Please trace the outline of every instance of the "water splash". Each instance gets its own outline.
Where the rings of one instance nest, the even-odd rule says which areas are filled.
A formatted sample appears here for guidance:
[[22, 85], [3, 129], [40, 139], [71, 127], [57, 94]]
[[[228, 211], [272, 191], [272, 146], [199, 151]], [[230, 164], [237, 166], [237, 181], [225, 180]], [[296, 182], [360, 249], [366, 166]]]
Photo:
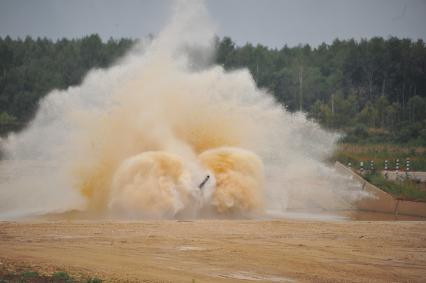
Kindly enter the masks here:
[[[359, 197], [358, 191], [348, 187], [346, 180], [322, 162], [332, 151], [337, 136], [324, 131], [300, 113], [292, 114], [279, 105], [267, 91], [258, 89], [247, 69], [227, 72], [220, 66], [206, 64], [213, 55], [214, 28], [201, 1], [181, 1], [175, 5], [174, 16], [162, 32], [151, 42], [140, 43], [126, 57], [109, 69], [91, 71], [80, 86], [61, 91], [55, 89], [41, 101], [36, 117], [23, 132], [9, 135], [0, 146], [7, 158], [0, 163], [0, 218], [68, 211], [76, 209], [99, 215], [117, 215], [127, 217], [144, 217], [167, 218], [264, 213], [268, 211], [282, 211], [289, 207], [321, 207], [330, 209], [349, 206], [352, 199]], [[207, 176], [212, 176], [200, 190], [200, 185]], [[203, 56], [193, 57], [194, 50]]]

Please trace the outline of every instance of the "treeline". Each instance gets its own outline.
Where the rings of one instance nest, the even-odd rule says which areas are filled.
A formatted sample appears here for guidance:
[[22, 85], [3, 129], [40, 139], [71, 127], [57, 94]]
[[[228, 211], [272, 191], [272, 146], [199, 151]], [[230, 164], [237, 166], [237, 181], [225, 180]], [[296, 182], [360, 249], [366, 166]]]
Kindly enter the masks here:
[[92, 68], [101, 68], [109, 65], [128, 50], [134, 41], [127, 39], [102, 41], [98, 35], [91, 35], [80, 39], [63, 39], [52, 41], [45, 38], [34, 39], [30, 37], [14, 40], [9, 37], [0, 38], [0, 132], [4, 132], [10, 129], [18, 129], [26, 123], [33, 115], [38, 105], [38, 101], [52, 89], [64, 89], [70, 86], [80, 84], [86, 73]]
[[[426, 46], [422, 40], [412, 41], [408, 39], [388, 38], [373, 38], [369, 40], [336, 40], [331, 44], [323, 44], [315, 48], [305, 45], [273, 49], [260, 45], [254, 46], [250, 44], [238, 47], [230, 38], [216, 39], [217, 50], [215, 61], [230, 70], [247, 66], [259, 87], [266, 88], [291, 111], [301, 110], [307, 112], [309, 117], [316, 120], [325, 127], [347, 132], [346, 141], [357, 142], [408, 142], [426, 145]], [[129, 49], [135, 41], [127, 39], [102, 41], [97, 34], [80, 39], [51, 41], [47, 39], [35, 39], [29, 38], [13, 40], [8, 37], [0, 38], [0, 130], [15, 128], [26, 123], [33, 115], [40, 98], [54, 88], [62, 89], [72, 85], [78, 85], [89, 69], [108, 66]]]
[[407, 39], [390, 38], [386, 40], [382, 38], [377, 37], [369, 40], [349, 40], [345, 41], [335, 40], [331, 45], [323, 44], [315, 48], [305, 45], [290, 48], [286, 46], [280, 49], [271, 49], [261, 45], [254, 46], [249, 44], [239, 47], [229, 38], [225, 38], [218, 42], [217, 62], [229, 69], [248, 67], [259, 86], [269, 89], [279, 101], [286, 105], [290, 111], [301, 110], [307, 112], [309, 116], [328, 128], [344, 130], [348, 134], [345, 139], [352, 142], [410, 142], [426, 145], [426, 46], [422, 40], [414, 41]]

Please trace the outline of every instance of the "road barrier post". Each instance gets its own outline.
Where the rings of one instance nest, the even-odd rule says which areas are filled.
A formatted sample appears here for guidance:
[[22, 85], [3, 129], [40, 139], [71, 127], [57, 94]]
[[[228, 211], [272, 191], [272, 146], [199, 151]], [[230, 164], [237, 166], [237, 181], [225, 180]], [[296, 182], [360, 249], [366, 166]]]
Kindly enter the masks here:
[[406, 176], [407, 180], [409, 178], [410, 164], [410, 158], [407, 157], [406, 160]]
[[395, 169], [396, 173], [396, 175], [395, 180], [398, 181], [402, 181], [403, 177], [401, 179], [400, 173], [399, 175], [400, 168], [399, 159], [396, 159]]
[[388, 179], [388, 160], [385, 160], [384, 163], [384, 167], [385, 175], [384, 173], [385, 179]]

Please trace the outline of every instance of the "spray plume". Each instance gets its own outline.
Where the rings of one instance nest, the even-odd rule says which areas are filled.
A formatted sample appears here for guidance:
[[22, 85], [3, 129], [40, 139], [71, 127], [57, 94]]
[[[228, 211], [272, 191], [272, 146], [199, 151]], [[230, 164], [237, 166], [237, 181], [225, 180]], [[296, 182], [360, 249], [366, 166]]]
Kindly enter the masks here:
[[[0, 164], [0, 218], [17, 217], [75, 210], [81, 210], [97, 215], [159, 218], [252, 215], [283, 211], [287, 208], [307, 208], [318, 207], [331, 209], [350, 206], [350, 200], [359, 197], [358, 190], [347, 187], [347, 180], [322, 163], [333, 149], [336, 135], [324, 131], [300, 113], [291, 114], [273, 100], [272, 96], [265, 91], [257, 88], [247, 69], [225, 72], [222, 67], [204, 64], [213, 56], [214, 27], [208, 17], [203, 3], [199, 1], [177, 2], [171, 21], [153, 41], [138, 44], [125, 58], [107, 70], [92, 70], [80, 86], [50, 92], [41, 102], [36, 116], [23, 132], [9, 135], [0, 146], [6, 157]], [[192, 56], [195, 50], [199, 57]]]

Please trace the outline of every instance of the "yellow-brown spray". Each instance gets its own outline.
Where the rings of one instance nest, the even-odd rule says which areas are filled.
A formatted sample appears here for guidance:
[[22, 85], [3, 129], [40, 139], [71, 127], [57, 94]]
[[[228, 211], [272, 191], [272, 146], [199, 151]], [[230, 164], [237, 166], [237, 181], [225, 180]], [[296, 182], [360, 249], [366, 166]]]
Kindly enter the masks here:
[[263, 208], [263, 165], [259, 158], [251, 152], [235, 148], [216, 148], [202, 153], [199, 157], [203, 165], [211, 170], [215, 176], [216, 184], [211, 203], [215, 210], [220, 213], [235, 212], [249, 212], [259, 210]]
[[[82, 132], [77, 136], [82, 137], [80, 150], [86, 158], [84, 162], [77, 161], [74, 168], [75, 172], [76, 185], [87, 200], [89, 210], [97, 212], [105, 211], [133, 216], [154, 217], [173, 217], [179, 215], [196, 215], [198, 210], [210, 207], [212, 213], [237, 213], [261, 210], [262, 204], [263, 168], [259, 157], [247, 150], [255, 130], [250, 112], [235, 101], [224, 96], [221, 100], [207, 94], [220, 86], [226, 94], [226, 75], [220, 67], [197, 72], [190, 72], [174, 61], [163, 57], [158, 62], [152, 54], [151, 61], [145, 62], [144, 67], [139, 70], [140, 74], [120, 88], [113, 96], [116, 103], [103, 113], [76, 113]], [[214, 186], [208, 194], [199, 185], [208, 174], [212, 175], [208, 187]]]
[[8, 161], [0, 161], [0, 219], [73, 210], [83, 210], [93, 215], [162, 218], [211, 216], [275, 212], [283, 212], [287, 207], [308, 208], [314, 207], [331, 208], [356, 195], [356, 191], [348, 190], [347, 181], [322, 162], [332, 150], [336, 136], [326, 132], [300, 114], [289, 113], [265, 90], [258, 89], [248, 70], [225, 71], [221, 66], [213, 65], [215, 31], [207, 15], [202, 1], [178, 1], [171, 21], [153, 41], [139, 43], [132, 52], [111, 68], [91, 71], [80, 86], [60, 91], [55, 89], [41, 101], [36, 117], [23, 132], [10, 135], [0, 143], [0, 148]]

